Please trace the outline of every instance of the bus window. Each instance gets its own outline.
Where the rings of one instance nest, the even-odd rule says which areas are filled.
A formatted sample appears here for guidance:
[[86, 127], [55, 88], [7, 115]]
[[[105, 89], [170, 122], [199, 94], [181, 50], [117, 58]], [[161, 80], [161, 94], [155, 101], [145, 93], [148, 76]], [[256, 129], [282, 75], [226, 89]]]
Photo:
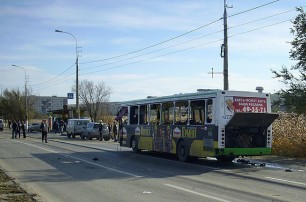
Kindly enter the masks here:
[[173, 102], [167, 102], [162, 104], [162, 111], [161, 109], [162, 116], [161, 116], [162, 118], [161, 123], [164, 124], [168, 125], [169, 124], [173, 124], [173, 118], [174, 120], [173, 113]]
[[205, 121], [205, 100], [198, 100], [196, 101], [191, 101], [190, 106], [191, 110], [190, 119], [190, 125], [204, 125]]
[[207, 123], [212, 123], [213, 117], [213, 101], [212, 99], [208, 99], [207, 101], [206, 110], [207, 113], [206, 120]]
[[131, 106], [130, 109], [130, 116], [129, 118], [130, 124], [138, 124], [138, 106]]
[[160, 104], [151, 104], [150, 107], [150, 124], [157, 125], [159, 125], [160, 119], [159, 121], [160, 117]]
[[140, 105], [140, 117], [139, 124], [147, 124], [148, 122], [148, 114], [147, 105]]
[[183, 101], [179, 102], [176, 102], [175, 105], [175, 124], [182, 125], [187, 125], [188, 117], [188, 101]]

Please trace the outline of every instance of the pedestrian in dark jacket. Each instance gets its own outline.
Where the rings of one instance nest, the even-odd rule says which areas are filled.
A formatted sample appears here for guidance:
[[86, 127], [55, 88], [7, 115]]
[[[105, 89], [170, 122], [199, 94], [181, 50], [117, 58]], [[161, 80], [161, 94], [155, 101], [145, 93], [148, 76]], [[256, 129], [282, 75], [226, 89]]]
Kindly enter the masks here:
[[16, 138], [17, 134], [17, 124], [15, 120], [13, 120], [12, 125], [12, 139], [15, 138]]
[[114, 122], [112, 128], [113, 126], [113, 131], [114, 141], [117, 142], [117, 127], [116, 122]]
[[23, 134], [23, 138], [26, 138], [25, 127], [25, 122], [22, 121], [21, 124], [21, 129]]
[[102, 134], [103, 128], [102, 121], [100, 121], [99, 130], [99, 132], [100, 136], [99, 141], [103, 141], [103, 137]]
[[17, 133], [19, 136], [20, 139], [21, 124], [20, 120], [18, 121], [17, 122], [17, 132], [15, 138], [17, 138]]
[[48, 130], [48, 126], [45, 120], [44, 119], [41, 123], [40, 127], [42, 134], [42, 142], [46, 141], [44, 142], [47, 143], [47, 136]]

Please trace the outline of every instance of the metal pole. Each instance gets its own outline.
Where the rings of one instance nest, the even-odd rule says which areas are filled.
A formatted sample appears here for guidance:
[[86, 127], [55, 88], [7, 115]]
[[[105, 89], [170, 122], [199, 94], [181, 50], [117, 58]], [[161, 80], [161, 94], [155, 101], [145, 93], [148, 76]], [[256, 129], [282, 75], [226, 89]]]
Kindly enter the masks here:
[[228, 45], [227, 28], [227, 13], [226, 9], [227, 5], [226, 4], [226, 0], [224, 0], [224, 17], [223, 15], [224, 23], [224, 62], [223, 60], [224, 64], [223, 74], [224, 76], [224, 90], [228, 90], [229, 89], [228, 78]]
[[25, 114], [26, 124], [26, 131], [28, 128], [28, 116], [27, 101], [27, 76], [25, 68], [20, 66], [14, 65], [12, 65], [12, 66], [20, 68], [24, 71], [25, 77], [25, 112], [26, 116]]
[[78, 77], [78, 57], [77, 46], [78, 48], [77, 44], [77, 40], [76, 37], [72, 34], [68, 32], [66, 32], [59, 30], [55, 30], [55, 32], [65, 33], [70, 35], [75, 39], [76, 45], [76, 109], [77, 117], [80, 118], [79, 100], [79, 89], [78, 84], [79, 86]]

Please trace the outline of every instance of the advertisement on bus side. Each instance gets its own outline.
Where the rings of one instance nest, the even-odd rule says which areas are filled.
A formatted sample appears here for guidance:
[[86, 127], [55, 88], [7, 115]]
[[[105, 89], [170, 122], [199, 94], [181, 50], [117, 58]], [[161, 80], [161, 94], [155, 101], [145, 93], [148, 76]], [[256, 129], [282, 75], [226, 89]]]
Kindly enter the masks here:
[[266, 98], [251, 97], [231, 96], [226, 96], [225, 99], [225, 115], [232, 115], [237, 112], [245, 112], [262, 113], [266, 113], [267, 111], [267, 102]]

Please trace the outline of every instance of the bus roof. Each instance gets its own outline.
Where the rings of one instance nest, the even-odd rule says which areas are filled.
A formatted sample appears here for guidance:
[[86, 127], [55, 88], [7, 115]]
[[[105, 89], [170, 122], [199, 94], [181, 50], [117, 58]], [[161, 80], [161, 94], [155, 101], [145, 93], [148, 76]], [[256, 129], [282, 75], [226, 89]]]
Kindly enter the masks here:
[[[143, 99], [134, 100], [122, 102], [121, 105], [122, 106], [140, 105], [144, 104], [157, 103], [167, 102], [185, 100], [194, 100], [199, 99], [212, 98], [216, 97], [218, 93], [222, 93], [223, 92], [228, 93], [244, 93], [253, 94], [251, 95], [260, 94], [257, 92], [237, 91], [228, 91], [217, 89], [209, 89], [205, 90], [198, 90], [198, 92], [188, 93], [183, 93], [166, 96], [157, 97], [155, 96], [148, 96], [147, 98]], [[259, 93], [264, 95], [266, 94], [264, 93]]]

